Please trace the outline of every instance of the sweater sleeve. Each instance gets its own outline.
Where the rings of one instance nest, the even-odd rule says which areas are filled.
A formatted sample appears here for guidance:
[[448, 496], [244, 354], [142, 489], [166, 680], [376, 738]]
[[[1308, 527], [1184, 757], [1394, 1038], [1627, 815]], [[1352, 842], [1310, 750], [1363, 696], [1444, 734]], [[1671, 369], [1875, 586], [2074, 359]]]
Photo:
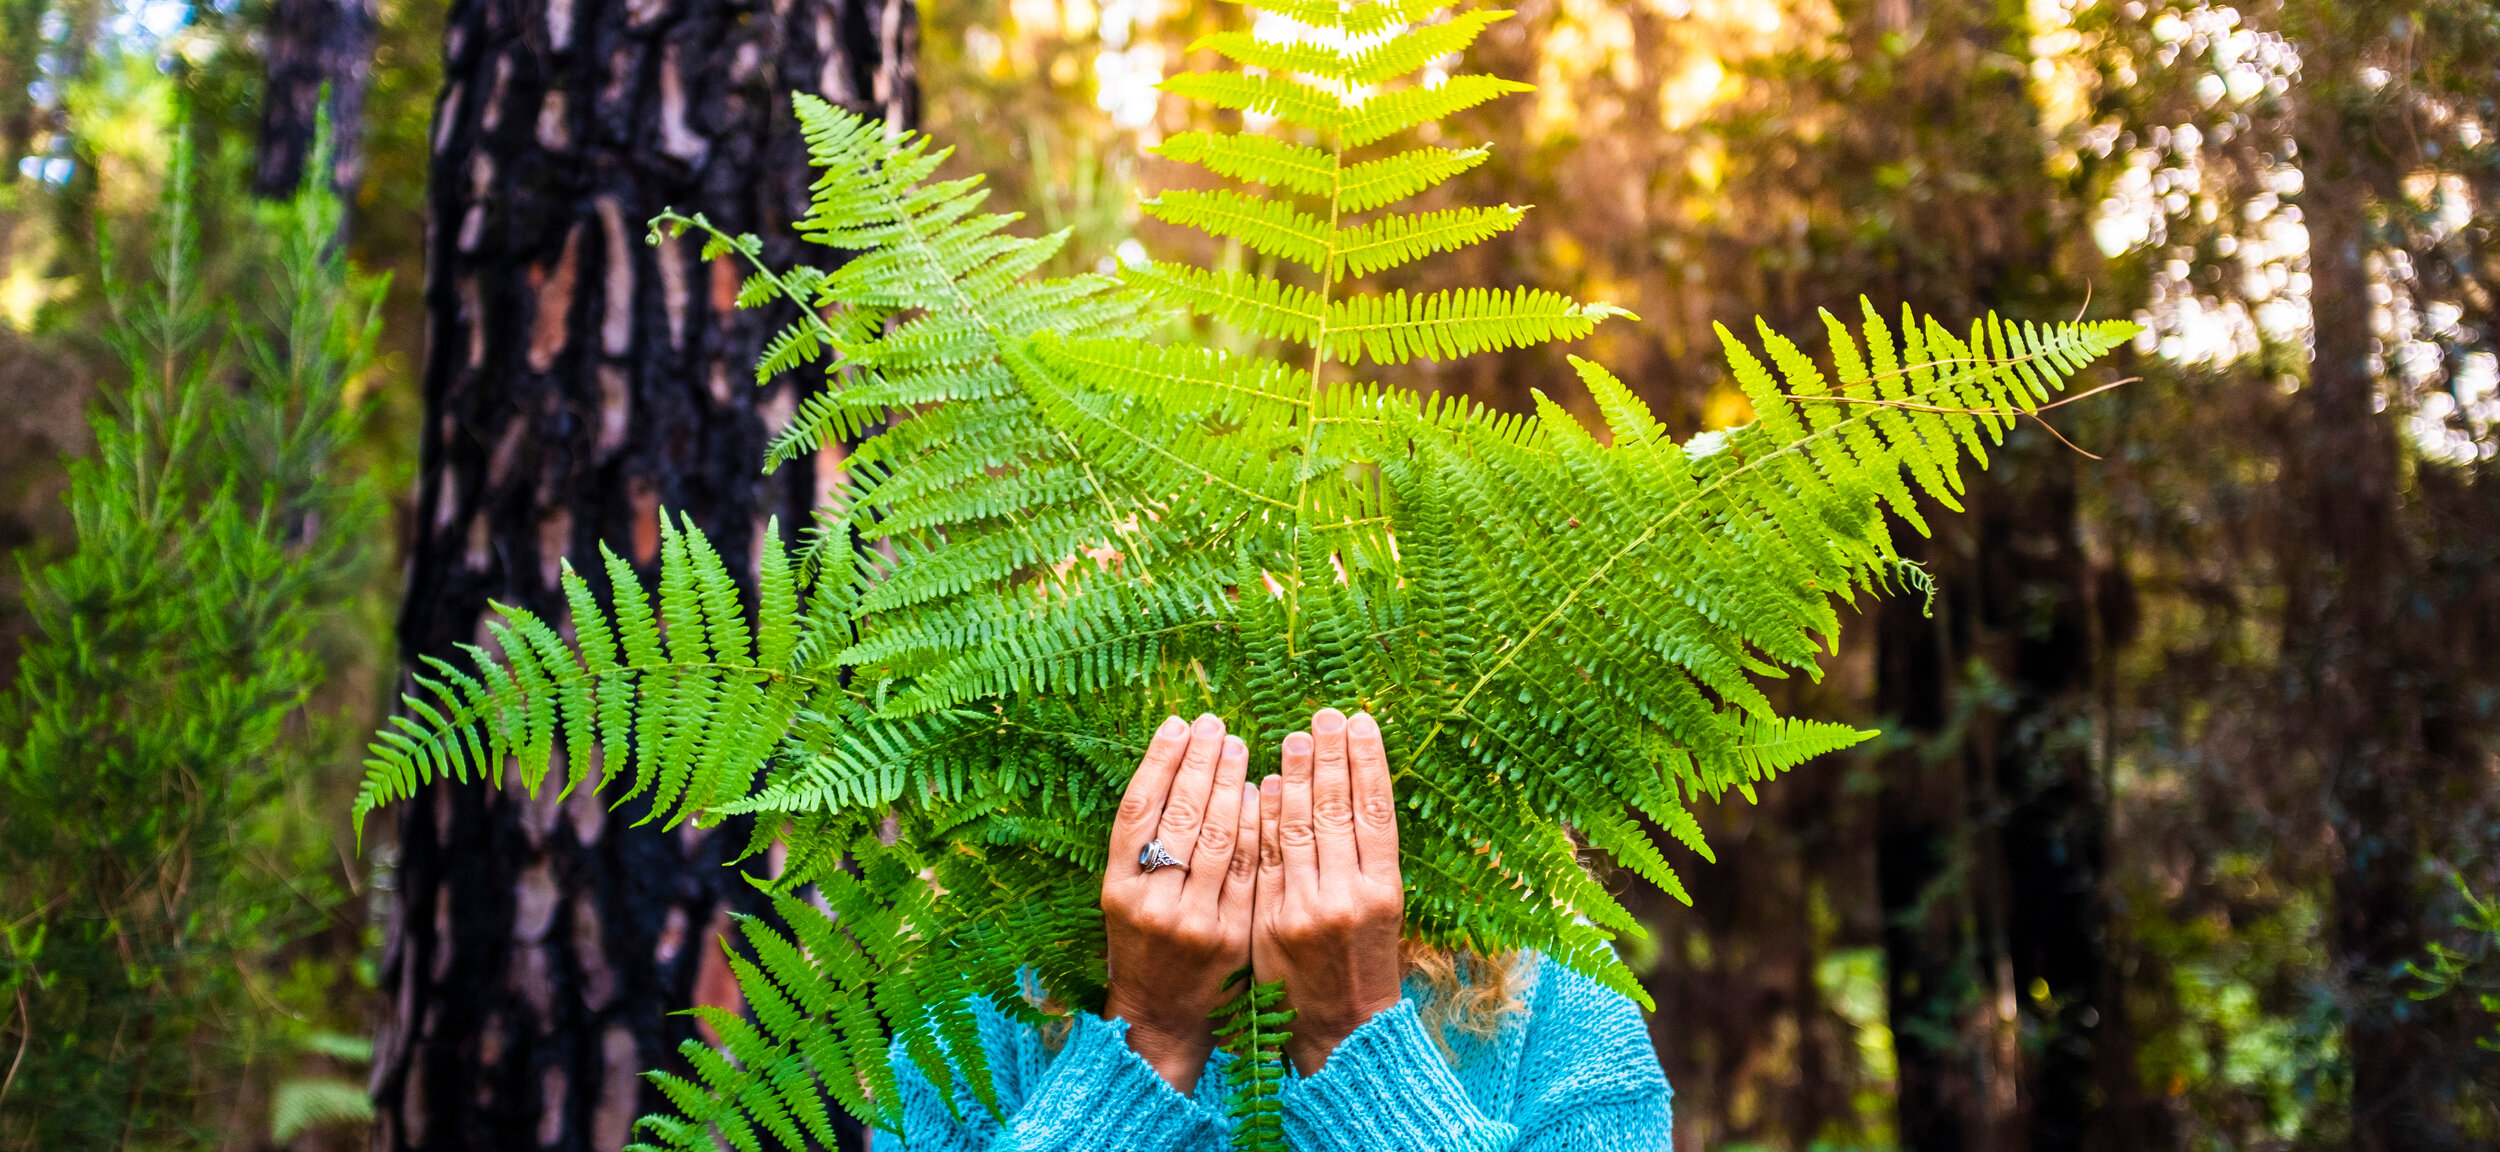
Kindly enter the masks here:
[[1516, 1098], [1511, 1117], [1522, 1133], [1516, 1152], [1579, 1152], [1604, 1148], [1612, 1152], [1672, 1152], [1671, 1092], [1637, 1004], [1550, 959], [1541, 961], [1538, 986], [1520, 1056]]
[[1419, 1152], [1494, 1152], [1511, 1147], [1519, 1134], [1514, 1126], [1489, 1120], [1470, 1097], [1427, 1034], [1411, 1002], [1403, 1002], [1374, 1016], [1338, 1045], [1316, 1076], [1289, 1079], [1281, 1095], [1282, 1119], [1290, 1144], [1301, 1152], [1380, 1152], [1392, 1149]]
[[1425, 1152], [1672, 1152], [1671, 1094], [1637, 1006], [1628, 999], [1550, 961], [1543, 964], [1520, 1053], [1508, 1122], [1488, 1118], [1429, 1036], [1409, 1001], [1376, 1015], [1339, 1046], [1316, 1076], [1288, 1080], [1282, 1100], [1286, 1133], [1299, 1152], [1380, 1152], [1391, 1149]]
[[[1002, 1060], [1002, 1047], [1026, 1047], [983, 1029], [1007, 1121], [1002, 1125], [959, 1084], [953, 1110], [911, 1061], [898, 1055], [893, 1061], [904, 1106], [905, 1125], [900, 1137], [880, 1132], [874, 1141], [880, 1151], [898, 1147], [914, 1152], [1198, 1152], [1216, 1145], [1218, 1129], [1214, 1117], [1204, 1107], [1178, 1093], [1126, 1044], [1127, 1021], [1079, 1013], [1065, 1046], [1043, 1066], [1035, 1067], [1037, 1053], [1017, 1052], [1022, 1059]], [[1004, 1065], [1013, 1062], [1031, 1076], [1012, 1076]]]

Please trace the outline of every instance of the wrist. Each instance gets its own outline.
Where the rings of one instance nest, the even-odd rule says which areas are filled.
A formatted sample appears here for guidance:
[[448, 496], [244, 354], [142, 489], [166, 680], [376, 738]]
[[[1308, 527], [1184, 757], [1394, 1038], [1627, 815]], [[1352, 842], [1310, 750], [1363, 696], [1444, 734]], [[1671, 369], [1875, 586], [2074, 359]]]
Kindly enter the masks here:
[[1183, 1095], [1190, 1095], [1214, 1047], [1212, 1025], [1202, 1017], [1192, 1026], [1175, 1027], [1153, 1021], [1122, 1017], [1127, 1022], [1126, 1045], [1150, 1066], [1164, 1080]]
[[1194, 1041], [1203, 1036], [1211, 1041], [1213, 1030], [1210, 1014], [1214, 1005], [1202, 1007], [1186, 1003], [1184, 997], [1161, 997], [1138, 993], [1126, 987], [1116, 985], [1107, 992], [1102, 1016], [1126, 1021], [1132, 1034], [1142, 1031], [1159, 1040]]
[[1283, 1048], [1303, 1076], [1318, 1074], [1336, 1048], [1379, 1013], [1395, 1006], [1401, 998], [1393, 996], [1367, 1004], [1350, 1006], [1333, 1012], [1307, 1014], [1299, 1013], [1289, 1026], [1291, 1032]]

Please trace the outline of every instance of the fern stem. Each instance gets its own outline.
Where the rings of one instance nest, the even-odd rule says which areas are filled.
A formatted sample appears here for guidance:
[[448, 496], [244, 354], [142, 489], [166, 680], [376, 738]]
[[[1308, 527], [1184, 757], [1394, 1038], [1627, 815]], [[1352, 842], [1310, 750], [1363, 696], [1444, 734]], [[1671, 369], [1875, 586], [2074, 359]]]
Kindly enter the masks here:
[[776, 295], [789, 300], [798, 307], [817, 337], [837, 355], [843, 354], [843, 346], [832, 329], [809, 301], [802, 299], [786, 280], [762, 261], [759, 246], [754, 250], [712, 224], [701, 214], [689, 217], [676, 213], [673, 208], [664, 208], [652, 222], [655, 228], [665, 222], [683, 229], [689, 227], [701, 230], [744, 257], [757, 273], [773, 286]]
[[[1303, 457], [1299, 465], [1294, 507], [1293, 539], [1289, 543], [1289, 553], [1299, 557], [1302, 533], [1318, 529], [1307, 521], [1315, 514], [1310, 505], [1310, 481], [1318, 456], [1325, 369], [1330, 336], [1328, 309], [1337, 277], [1339, 258], [1339, 225], [1342, 213], [1344, 135], [1341, 129], [1330, 132], [1327, 244], [1320, 270], [1320, 285], [1315, 299], [1310, 378]], [[1300, 616], [1300, 573], [1285, 597], [1285, 652], [1289, 660], [1295, 655]]]

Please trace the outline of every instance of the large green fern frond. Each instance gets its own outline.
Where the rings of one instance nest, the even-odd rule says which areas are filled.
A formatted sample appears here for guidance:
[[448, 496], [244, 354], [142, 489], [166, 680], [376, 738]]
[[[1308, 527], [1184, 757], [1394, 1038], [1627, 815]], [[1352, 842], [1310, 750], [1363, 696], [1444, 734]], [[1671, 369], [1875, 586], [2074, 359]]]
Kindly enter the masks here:
[[[573, 640], [516, 612], [466, 668], [438, 664], [377, 742], [358, 816], [434, 778], [492, 776], [515, 762], [532, 788], [561, 756], [573, 785], [651, 798], [656, 819], [758, 816], [758, 842], [788, 847], [775, 923], [747, 923], [734, 962], [750, 1018], [714, 1014], [727, 1051], [689, 1047], [690, 1077], [660, 1078], [678, 1115], [646, 1121], [646, 1137], [671, 1148], [822, 1141], [826, 1099], [892, 1129], [897, 1065], [994, 1107], [971, 1001], [1027, 1021], [1103, 1003], [1099, 885], [1112, 806], [1163, 716], [1214, 709], [1266, 751], [1323, 704], [1375, 713], [1397, 771], [1409, 930], [1435, 945], [1489, 953], [1530, 948], [1645, 1003], [1612, 943], [1640, 926], [1579, 864], [1583, 843], [1681, 898], [1671, 850], [1710, 857], [1694, 810], [1871, 734], [1777, 714], [1762, 679], [1818, 672], [1847, 604], [1903, 579], [1891, 521], [1925, 532], [1922, 496], [1953, 509], [1963, 472], [2132, 326], [1981, 321], [1957, 333], [1926, 317], [1825, 319], [1820, 357], [1766, 327], [1722, 347], [1756, 420], [1677, 444], [1622, 381], [1575, 359], [1602, 433], [1540, 394], [1532, 415], [1378, 386], [1352, 369], [1583, 337], [1622, 310], [1527, 287], [1402, 292], [1359, 280], [1501, 234], [1526, 210], [1507, 206], [1400, 211], [1397, 204], [1484, 161], [1484, 148], [1370, 146], [1520, 86], [1492, 76], [1420, 76], [1504, 15], [1419, 1], [1277, 0], [1298, 33], [1219, 33], [1206, 46], [1255, 70], [1176, 75], [1166, 90], [1277, 120], [1274, 133], [1179, 133], [1157, 149], [1227, 183], [1161, 195], [1146, 211], [1276, 258], [1274, 274], [1148, 262], [1112, 278], [1033, 275], [1065, 237], [1016, 237], [974, 180], [932, 181], [945, 152], [803, 96], [795, 107], [819, 177], [802, 235], [854, 255], [832, 273], [764, 268], [758, 243], [671, 212], [653, 224], [755, 265], [740, 302], [794, 301], [803, 315], [767, 345], [759, 377], [815, 366], [827, 380], [770, 448], [768, 466], [838, 443], [854, 446], [797, 562], [767, 548], [751, 613], [707, 542], [689, 528], [666, 533], [655, 601], [629, 566], [607, 556], [610, 604], [567, 570]], [[1227, 1014], [1239, 1147], [1275, 1147], [1274, 998], [1253, 992]], [[1143, 340], [1172, 311], [1285, 346], [1278, 358]]]

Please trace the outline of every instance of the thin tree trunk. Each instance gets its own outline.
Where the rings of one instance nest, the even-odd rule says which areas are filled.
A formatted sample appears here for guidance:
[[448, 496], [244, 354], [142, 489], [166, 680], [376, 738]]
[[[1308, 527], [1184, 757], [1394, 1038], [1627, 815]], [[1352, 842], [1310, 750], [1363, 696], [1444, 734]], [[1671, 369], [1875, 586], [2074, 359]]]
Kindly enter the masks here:
[[41, 19], [51, 6], [46, 0], [0, 0], [0, 153], [0, 184], [19, 180], [18, 162], [28, 155], [36, 125], [37, 108], [31, 88], [40, 74], [39, 59], [45, 46]]
[[266, 29], [266, 78], [253, 188], [258, 195], [283, 198], [301, 186], [325, 99], [334, 148], [330, 184], [349, 204], [359, 168], [359, 127], [371, 73], [378, 15], [373, 0], [275, 0]]
[[1990, 816], [1997, 840], [2005, 965], [2022, 1035], [2022, 1093], [2028, 1145], [2035, 1152], [2082, 1152], [2110, 1116], [2097, 1049], [2119, 1012], [2109, 971], [2105, 895], [2106, 809], [2091, 755], [2091, 685], [2097, 638], [2092, 635], [2093, 570], [2079, 539], [2076, 500], [2076, 456], [2034, 428], [2021, 432], [2023, 451], [2009, 452], [1989, 477], [1988, 507], [1979, 515], [1982, 623], [1994, 641], [1989, 663], [2003, 680], [2004, 714], [1983, 742], [1999, 810]]
[[2106, 1131], [2123, 1109], [2103, 1045], [2124, 1036], [2106, 937], [2106, 807], [2092, 763], [2093, 596], [2124, 597], [2123, 579], [2103, 593], [2077, 536], [2075, 477], [2069, 449], [2037, 431], [2023, 430], [1964, 498], [1969, 514], [1946, 520], [1936, 544], [1921, 548], [1940, 587], [1935, 620], [1925, 619], [1915, 596], [1888, 600], [1878, 614], [1877, 711], [1900, 725], [1912, 745], [1886, 756], [1878, 805], [1877, 866], [1885, 917], [1890, 1002], [1900, 1069], [1899, 1117], [1903, 1146], [1925, 1152], [2027, 1148], [2047, 1152], [2109, 1147]]
[[2351, 150], [2361, 125], [2348, 123], [2335, 93], [2337, 61], [2321, 59], [2296, 132], [2304, 180], [2301, 204], [2309, 239], [2315, 350], [2284, 456], [2294, 529], [2286, 570], [2286, 647], [2298, 679], [2307, 744], [2324, 769], [2326, 824], [2342, 855], [2334, 880], [2329, 946], [2343, 984], [2344, 1039], [2350, 1061], [2353, 1146], [2359, 1152], [2429, 1152], [2470, 1146], [2454, 1124], [2446, 1098], [2466, 1064], [2441, 1045], [2438, 1030], [2398, 985], [2403, 965], [2422, 956], [2428, 933], [2434, 804], [2473, 765], [2444, 763], [2423, 742], [2424, 705], [2439, 693], [2442, 670], [2424, 628], [2438, 626], [2407, 613], [2421, 568], [2399, 490], [2400, 456], [2391, 419], [2379, 410], [2368, 268], [2369, 185]]
[[[2128, 1063], [2116, 981], [2108, 968], [2104, 876], [2107, 811], [2091, 757], [2094, 571], [2079, 541], [2077, 456], [2034, 425], [2013, 432], [1987, 472], [1970, 474], [1965, 515], [1939, 511], [1938, 539], [1913, 546], [1941, 588], [1932, 620], [1917, 596], [1894, 596], [1878, 608], [1877, 713], [1901, 725], [1912, 744], [1885, 757], [1877, 806], [1876, 868], [1886, 927], [1888, 996], [1898, 1057], [1900, 1142], [1916, 1152], [2077, 1152], [2111, 1146], [2111, 1121], [2126, 1110], [2113, 1066]], [[1904, 249], [1896, 294], [1957, 319], [1997, 308], [2017, 317], [2063, 318], [2073, 306], [2046, 277], [2060, 255], [2039, 126], [2021, 77], [2002, 55], [2029, 34], [2020, 8], [1961, 0], [1920, 0], [1869, 12], [1882, 31], [1920, 35], [1872, 163], [1904, 165], [1921, 156], [1934, 171], [1962, 176], [1900, 206], [1903, 233], [1945, 246]], [[2106, 582], [2124, 598], [2124, 577]]]
[[[1986, 1102], [1994, 1070], [1989, 1066], [1983, 971], [1969, 896], [1975, 843], [1966, 829], [1970, 786], [1957, 732], [1950, 730], [1952, 681], [1956, 664], [1955, 607], [1967, 592], [1947, 575], [1934, 619], [1906, 600], [1887, 601], [1877, 612], [1876, 709], [1908, 744], [1879, 762], [1876, 844], [1878, 894], [1883, 910], [1887, 1005], [1897, 1060], [1896, 1114], [1900, 1144], [1916, 1152], [1974, 1152], [1994, 1147]], [[1937, 551], [1922, 540], [1910, 540], [1903, 549], [1906, 558], [1924, 561]]]
[[[762, 446], [801, 400], [791, 380], [758, 390], [750, 374], [762, 338], [785, 318], [731, 307], [744, 272], [728, 260], [704, 263], [693, 240], [646, 246], [646, 220], [668, 205], [764, 235], [773, 262], [830, 256], [792, 238], [811, 176], [787, 101], [793, 88], [908, 124], [915, 114], [910, 0], [457, 0], [447, 20], [445, 84], [433, 136], [426, 298], [429, 314], [420, 490], [401, 641], [410, 662], [478, 639], [490, 598], [562, 618], [558, 576], [566, 558], [598, 586], [602, 544], [653, 576], [663, 515], [689, 515], [749, 581], [769, 515], [793, 533], [817, 499], [811, 467], [760, 474]], [[619, 1149], [636, 1118], [663, 1106], [642, 1071], [681, 1065], [675, 1047], [696, 1034], [685, 1007], [735, 994], [718, 956], [729, 913], [760, 906], [744, 874], [723, 865], [746, 841], [737, 823], [707, 832], [642, 825], [640, 803], [610, 812], [587, 791], [529, 799], [509, 785], [435, 784], [401, 807], [396, 892], [381, 980], [389, 1003], [373, 1078], [380, 1149]]]

